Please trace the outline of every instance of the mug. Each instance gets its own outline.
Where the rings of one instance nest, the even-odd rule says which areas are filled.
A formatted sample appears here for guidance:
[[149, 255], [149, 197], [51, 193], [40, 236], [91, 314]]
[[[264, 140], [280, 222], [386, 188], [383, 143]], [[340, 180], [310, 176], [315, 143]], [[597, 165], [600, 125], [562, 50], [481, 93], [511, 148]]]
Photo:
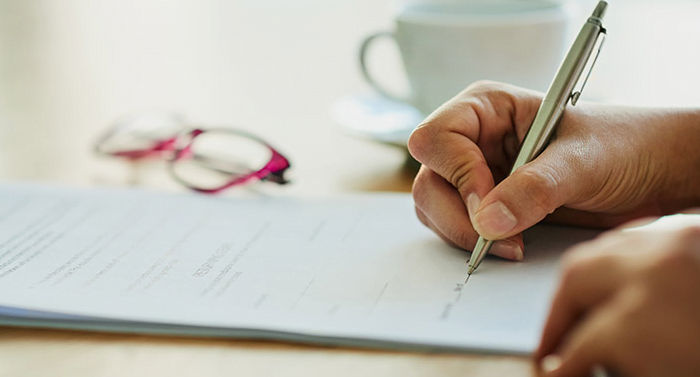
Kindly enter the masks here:
[[[575, 6], [571, 1], [537, 0], [465, 0], [459, 1], [405, 2], [397, 5], [395, 13], [395, 30], [376, 33], [366, 38], [361, 45], [359, 56], [361, 71], [367, 82], [378, 92], [388, 98], [408, 103], [424, 114], [428, 114], [473, 82], [480, 80], [491, 80], [504, 82], [527, 88], [545, 91], [553, 78], [565, 52], [569, 39], [569, 26], [575, 13]], [[405, 96], [398, 95], [387, 89], [377, 81], [368, 67], [370, 46], [380, 38], [391, 38], [398, 44], [411, 93]]]

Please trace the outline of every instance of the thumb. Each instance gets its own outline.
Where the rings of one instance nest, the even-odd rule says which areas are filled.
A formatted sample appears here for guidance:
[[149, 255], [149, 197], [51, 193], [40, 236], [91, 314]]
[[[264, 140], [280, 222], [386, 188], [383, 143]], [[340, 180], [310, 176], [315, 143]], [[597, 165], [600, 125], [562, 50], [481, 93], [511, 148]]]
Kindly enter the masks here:
[[540, 157], [527, 164], [522, 166], [501, 182], [481, 200], [473, 216], [473, 226], [478, 233], [488, 239], [502, 239], [517, 234], [539, 222], [546, 216], [567, 202], [581, 191], [583, 186], [580, 182], [584, 178], [582, 174], [573, 174], [565, 159], [554, 150], [546, 150]]

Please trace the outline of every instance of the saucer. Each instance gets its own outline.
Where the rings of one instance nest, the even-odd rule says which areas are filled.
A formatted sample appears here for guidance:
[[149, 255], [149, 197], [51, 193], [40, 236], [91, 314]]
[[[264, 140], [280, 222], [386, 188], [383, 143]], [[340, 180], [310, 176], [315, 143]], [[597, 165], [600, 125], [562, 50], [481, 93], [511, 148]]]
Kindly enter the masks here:
[[383, 143], [400, 146], [406, 148], [409, 136], [413, 130], [425, 117], [420, 111], [405, 103], [389, 99], [377, 94], [358, 94], [340, 98], [332, 105], [331, 114], [334, 121], [345, 132], [351, 135]]

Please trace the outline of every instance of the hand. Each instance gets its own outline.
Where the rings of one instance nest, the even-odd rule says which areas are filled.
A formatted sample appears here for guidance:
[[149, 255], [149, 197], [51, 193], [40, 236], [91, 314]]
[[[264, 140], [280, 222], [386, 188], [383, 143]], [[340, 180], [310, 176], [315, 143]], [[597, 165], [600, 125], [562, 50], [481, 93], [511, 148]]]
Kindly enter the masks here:
[[555, 221], [588, 226], [611, 227], [641, 216], [669, 214], [692, 205], [700, 205], [700, 176], [697, 172], [700, 165], [700, 110], [635, 109], [582, 103], [568, 107], [551, 143], [539, 157], [507, 177], [521, 142], [537, 112], [542, 96], [538, 93], [499, 83], [482, 82], [471, 86], [431, 114], [412, 134], [408, 143], [410, 154], [423, 165], [414, 182], [413, 192], [418, 218], [450, 244], [470, 250], [480, 234], [488, 239], [507, 239], [495, 243], [491, 250], [492, 254], [518, 260], [523, 258], [523, 245], [520, 233], [561, 207], [550, 219]]
[[671, 230], [619, 231], [609, 232], [596, 240], [574, 247], [565, 257], [561, 283], [555, 296], [536, 357], [540, 361], [547, 355], [544, 362], [547, 377], [563, 377], [590, 376], [589, 371], [596, 365], [602, 365], [625, 376], [700, 376], [700, 215], [687, 216], [692, 224], [671, 225]]

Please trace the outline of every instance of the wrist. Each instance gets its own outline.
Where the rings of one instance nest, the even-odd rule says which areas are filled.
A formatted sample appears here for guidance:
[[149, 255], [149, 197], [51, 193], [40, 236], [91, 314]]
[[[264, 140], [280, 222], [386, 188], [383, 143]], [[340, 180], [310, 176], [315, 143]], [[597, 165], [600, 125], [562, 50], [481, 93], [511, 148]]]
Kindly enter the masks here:
[[700, 207], [700, 109], [674, 109], [662, 114], [655, 127], [659, 139], [656, 144], [657, 154], [659, 158], [658, 163], [666, 165], [658, 167], [665, 170], [665, 179], [659, 181], [659, 188], [657, 202], [664, 214], [674, 213], [692, 207]]

